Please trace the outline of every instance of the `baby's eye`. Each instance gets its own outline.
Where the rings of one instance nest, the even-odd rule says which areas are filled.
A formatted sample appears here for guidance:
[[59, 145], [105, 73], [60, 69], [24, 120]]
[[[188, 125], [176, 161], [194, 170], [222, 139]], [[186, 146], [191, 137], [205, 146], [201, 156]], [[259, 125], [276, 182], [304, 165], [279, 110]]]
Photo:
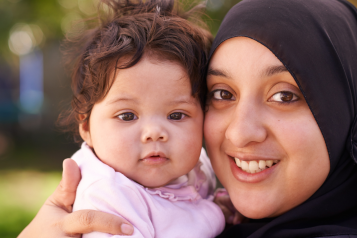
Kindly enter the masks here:
[[230, 100], [234, 99], [234, 98], [233, 94], [226, 90], [217, 90], [213, 92], [213, 98], [219, 100]]
[[173, 120], [179, 120], [183, 119], [186, 115], [184, 113], [178, 112], [173, 112], [175, 113], [171, 113], [168, 117], [168, 119]]
[[282, 102], [291, 102], [296, 101], [300, 98], [297, 95], [291, 92], [287, 91], [283, 91], [275, 94], [271, 97], [269, 101]]
[[128, 112], [124, 112], [126, 113], [123, 113], [119, 115], [118, 114], [118, 118], [124, 121], [129, 121], [138, 119], [136, 115], [134, 113]]

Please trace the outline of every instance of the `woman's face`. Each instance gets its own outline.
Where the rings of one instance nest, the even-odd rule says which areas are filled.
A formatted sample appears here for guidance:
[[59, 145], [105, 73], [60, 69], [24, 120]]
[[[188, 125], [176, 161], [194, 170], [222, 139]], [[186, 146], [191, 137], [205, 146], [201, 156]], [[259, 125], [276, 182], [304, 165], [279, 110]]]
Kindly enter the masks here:
[[208, 153], [217, 176], [222, 184], [228, 191], [235, 206], [244, 216], [255, 219], [277, 216], [293, 208], [308, 199], [323, 184], [330, 170], [330, 164], [327, 149], [321, 132], [300, 90], [292, 76], [270, 50], [254, 40], [243, 37], [237, 37], [225, 41], [216, 50], [211, 60], [207, 77], [208, 89], [210, 93], [209, 106], [205, 119], [204, 132]]

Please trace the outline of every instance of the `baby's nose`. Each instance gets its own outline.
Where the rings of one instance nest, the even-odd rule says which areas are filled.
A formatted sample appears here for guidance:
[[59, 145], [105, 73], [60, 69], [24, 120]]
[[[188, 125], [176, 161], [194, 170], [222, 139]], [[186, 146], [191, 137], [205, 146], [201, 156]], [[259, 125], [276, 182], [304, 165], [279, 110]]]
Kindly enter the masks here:
[[164, 127], [163, 125], [157, 124], [152, 124], [146, 126], [143, 131], [141, 141], [142, 139], [142, 143], [146, 143], [152, 141], [160, 141], [164, 142], [168, 140], [168, 135], [167, 131]]

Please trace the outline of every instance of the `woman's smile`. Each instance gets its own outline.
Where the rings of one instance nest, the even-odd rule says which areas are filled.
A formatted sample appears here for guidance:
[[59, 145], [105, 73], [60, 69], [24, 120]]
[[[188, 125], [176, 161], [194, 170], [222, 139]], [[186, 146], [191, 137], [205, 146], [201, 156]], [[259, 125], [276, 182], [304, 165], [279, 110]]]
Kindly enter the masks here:
[[278, 160], [262, 160], [264, 159], [258, 160], [249, 161], [238, 159], [240, 158], [235, 157], [234, 160], [237, 166], [243, 170], [244, 171], [251, 174], [259, 173], [260, 172], [270, 168], [275, 165], [280, 161]]
[[276, 164], [280, 161], [279, 156], [271, 155], [263, 155], [252, 154], [237, 152], [232, 152], [230, 151], [225, 153], [234, 161], [236, 165], [244, 171], [252, 174], [260, 172], [265, 170], [271, 167]]
[[257, 183], [269, 178], [270, 175], [277, 169], [278, 161], [279, 160], [254, 160], [250, 161], [242, 160], [228, 156], [229, 158], [229, 162], [232, 174], [238, 181], [246, 183]]

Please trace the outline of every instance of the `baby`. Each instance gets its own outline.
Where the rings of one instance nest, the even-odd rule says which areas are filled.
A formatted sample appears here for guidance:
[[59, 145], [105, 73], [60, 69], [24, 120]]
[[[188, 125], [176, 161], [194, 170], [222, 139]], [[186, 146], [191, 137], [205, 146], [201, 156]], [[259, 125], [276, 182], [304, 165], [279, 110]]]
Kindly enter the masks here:
[[[108, 18], [102, 21], [100, 27], [89, 31], [81, 37], [86, 43], [79, 51], [73, 68], [72, 83], [73, 92], [72, 109], [64, 120], [74, 123], [80, 136], [84, 141], [80, 149], [72, 157], [80, 167], [82, 176], [73, 210], [90, 209], [98, 210], [124, 217], [135, 227], [133, 237], [194, 238], [205, 238], [214, 237], [224, 230], [225, 221], [222, 211], [212, 200], [215, 186], [215, 178], [209, 159], [202, 147], [203, 122], [205, 102], [204, 70], [211, 41], [210, 33], [187, 20], [188, 15], [175, 10], [173, 1], [106, 1], [109, 8]], [[82, 237], [120, 237], [104, 233], [92, 232]]]

